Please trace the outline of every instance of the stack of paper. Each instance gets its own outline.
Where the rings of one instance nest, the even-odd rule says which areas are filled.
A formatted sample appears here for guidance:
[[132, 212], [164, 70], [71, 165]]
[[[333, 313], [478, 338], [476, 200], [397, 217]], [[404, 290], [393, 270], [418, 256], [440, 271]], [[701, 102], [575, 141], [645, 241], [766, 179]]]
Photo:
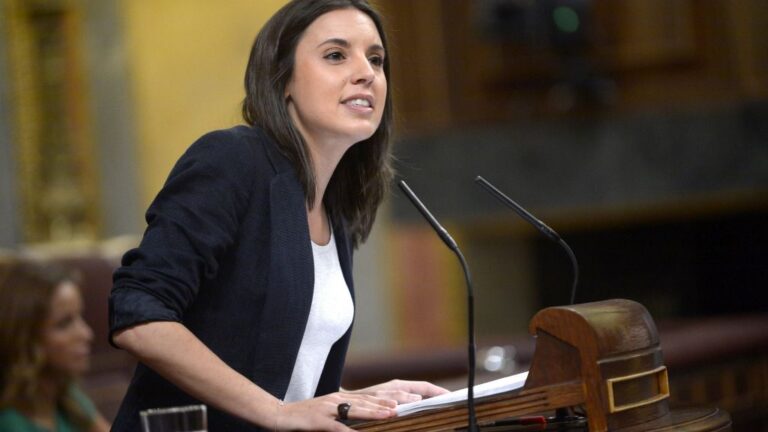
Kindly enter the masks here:
[[[467, 388], [459, 390], [416, 402], [398, 405], [396, 409], [399, 416], [410, 414], [426, 410], [445, 407], [459, 402], [466, 401], [467, 397]], [[483, 397], [504, 393], [522, 388], [528, 376], [528, 371], [474, 386], [474, 398], [477, 399]]]

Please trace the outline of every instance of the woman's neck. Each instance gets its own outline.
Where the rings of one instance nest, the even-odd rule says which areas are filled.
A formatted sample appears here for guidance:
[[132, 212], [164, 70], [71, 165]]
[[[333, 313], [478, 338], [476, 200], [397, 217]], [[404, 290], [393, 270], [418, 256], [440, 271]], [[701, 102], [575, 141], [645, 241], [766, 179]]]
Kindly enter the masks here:
[[50, 380], [42, 380], [40, 384], [40, 389], [35, 402], [34, 411], [30, 413], [24, 413], [33, 423], [44, 428], [51, 431], [55, 430], [56, 424], [56, 412], [59, 387], [56, 383]]
[[317, 207], [321, 204], [328, 185], [333, 174], [345, 152], [350, 147], [337, 144], [332, 144], [320, 145], [308, 143], [315, 177], [315, 199], [313, 207]]
[[330, 228], [326, 211], [324, 204], [324, 196], [331, 178], [338, 164], [346, 151], [350, 147], [340, 143], [317, 143], [308, 141], [307, 144], [310, 152], [315, 178], [315, 196], [312, 208], [308, 210], [308, 217], [310, 232], [310, 236], [313, 242], [324, 245], [330, 241]]

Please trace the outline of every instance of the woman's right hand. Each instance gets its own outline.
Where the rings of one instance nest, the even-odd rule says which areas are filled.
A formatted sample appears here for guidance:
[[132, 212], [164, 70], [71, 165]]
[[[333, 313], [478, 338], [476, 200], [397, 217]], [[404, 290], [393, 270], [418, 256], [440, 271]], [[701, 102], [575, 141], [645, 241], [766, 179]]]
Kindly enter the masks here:
[[278, 431], [303, 430], [341, 432], [348, 432], [353, 430], [337, 420], [339, 404], [347, 403], [351, 406], [348, 412], [348, 418], [356, 420], [381, 420], [396, 416], [395, 408], [397, 404], [396, 400], [383, 399], [368, 395], [344, 393], [338, 392], [307, 400], [290, 403], [281, 404], [277, 406], [274, 429]]
[[348, 432], [353, 430], [336, 420], [339, 403], [350, 403], [348, 418], [358, 420], [376, 420], [385, 419], [396, 415], [395, 408], [397, 404], [395, 400], [363, 394], [334, 393], [300, 402], [279, 404], [277, 399], [231, 368], [206, 347], [199, 339], [180, 323], [158, 321], [137, 325], [115, 333], [113, 339], [117, 345], [129, 351], [144, 363], [186, 392], [205, 403], [230, 413], [267, 430], [299, 430]]

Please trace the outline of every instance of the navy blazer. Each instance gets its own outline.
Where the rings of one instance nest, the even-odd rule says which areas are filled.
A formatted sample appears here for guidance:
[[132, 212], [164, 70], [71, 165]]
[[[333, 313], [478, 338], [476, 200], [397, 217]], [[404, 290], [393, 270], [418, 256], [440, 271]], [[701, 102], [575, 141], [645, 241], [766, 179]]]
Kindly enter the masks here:
[[[234, 128], [210, 133], [197, 140], [178, 161], [146, 215], [148, 226], [139, 247], [126, 253], [121, 266], [116, 272], [109, 302], [110, 334], [133, 325], [154, 321], [173, 321], [182, 323], [227, 364], [271, 394], [282, 399], [287, 389], [310, 311], [314, 284], [314, 270], [304, 194], [294, 169], [275, 144], [261, 129], [239, 126]], [[113, 426], [113, 431], [139, 431], [139, 410], [199, 403], [144, 365], [139, 363]], [[352, 328], [331, 349], [318, 386], [317, 395], [338, 391], [342, 370]], [[349, 289], [353, 291], [351, 272], [352, 253], [345, 223], [332, 217], [340, 264]], [[260, 430], [256, 427], [208, 406], [209, 429], [213, 431]]]

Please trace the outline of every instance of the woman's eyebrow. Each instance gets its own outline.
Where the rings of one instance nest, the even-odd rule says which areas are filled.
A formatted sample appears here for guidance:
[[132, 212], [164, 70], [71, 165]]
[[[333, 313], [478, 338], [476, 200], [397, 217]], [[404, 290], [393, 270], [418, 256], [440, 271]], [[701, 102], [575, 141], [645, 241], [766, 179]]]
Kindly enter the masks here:
[[347, 40], [340, 38], [331, 38], [324, 41], [317, 46], [319, 47], [327, 44], [338, 45], [347, 48], [351, 45], [350, 44]]
[[[318, 45], [317, 48], [327, 44], [340, 46], [344, 48], [348, 48], [352, 45], [346, 40], [341, 38], [329, 38]], [[384, 52], [385, 50], [383, 46], [379, 44], [373, 44], [368, 47], [368, 50], [373, 50], [380, 51]]]
[[386, 52], [385, 48], [381, 45], [377, 44], [372, 44], [368, 49], [369, 51], [373, 50], [375, 51]]

